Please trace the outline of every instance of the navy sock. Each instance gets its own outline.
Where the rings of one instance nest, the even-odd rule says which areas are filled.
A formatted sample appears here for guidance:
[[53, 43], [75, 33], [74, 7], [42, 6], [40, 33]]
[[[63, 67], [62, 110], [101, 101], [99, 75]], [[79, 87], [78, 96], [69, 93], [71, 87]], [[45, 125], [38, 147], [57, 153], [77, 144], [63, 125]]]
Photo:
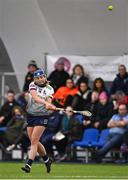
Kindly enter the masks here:
[[42, 157], [44, 161], [44, 163], [47, 163], [49, 159], [50, 158], [46, 155], [42, 156]]
[[31, 166], [33, 162], [33, 160], [32, 159], [28, 159], [27, 164], [27, 165]]

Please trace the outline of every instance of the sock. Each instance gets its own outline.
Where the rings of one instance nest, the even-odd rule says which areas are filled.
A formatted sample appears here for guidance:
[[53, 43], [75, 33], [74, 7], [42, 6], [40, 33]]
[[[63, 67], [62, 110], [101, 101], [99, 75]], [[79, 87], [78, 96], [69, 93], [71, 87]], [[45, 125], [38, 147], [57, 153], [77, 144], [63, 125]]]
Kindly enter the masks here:
[[47, 163], [49, 161], [49, 157], [46, 155], [42, 156], [42, 157], [44, 161], [44, 163]]
[[32, 159], [28, 159], [27, 164], [26, 165], [30, 166], [30, 168], [33, 162], [33, 160]]

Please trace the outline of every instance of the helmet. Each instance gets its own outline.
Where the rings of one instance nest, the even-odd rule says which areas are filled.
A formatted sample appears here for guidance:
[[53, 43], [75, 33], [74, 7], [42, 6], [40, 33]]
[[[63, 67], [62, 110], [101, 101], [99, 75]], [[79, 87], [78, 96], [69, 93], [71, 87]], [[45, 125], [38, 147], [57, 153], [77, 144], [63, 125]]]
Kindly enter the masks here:
[[43, 71], [45, 70], [39, 69], [35, 71], [33, 75], [34, 77], [45, 76], [46, 76], [45, 72]]

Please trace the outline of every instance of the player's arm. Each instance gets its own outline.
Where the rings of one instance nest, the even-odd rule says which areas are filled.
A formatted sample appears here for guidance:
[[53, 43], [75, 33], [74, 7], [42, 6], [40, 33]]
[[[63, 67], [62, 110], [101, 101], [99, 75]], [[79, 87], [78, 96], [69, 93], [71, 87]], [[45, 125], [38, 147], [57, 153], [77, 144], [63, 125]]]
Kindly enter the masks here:
[[52, 97], [48, 97], [46, 100], [48, 103], [52, 103]]
[[39, 97], [36, 91], [37, 90], [31, 90], [30, 93], [33, 99], [36, 103], [43, 104], [45, 105], [47, 109], [55, 109], [55, 106], [51, 104], [50, 98], [48, 101], [48, 99], [46, 100], [42, 98]]
[[[47, 109], [56, 110], [56, 105], [55, 107], [52, 103], [53, 98], [54, 90], [50, 85], [49, 88], [47, 92], [46, 102], [48, 102], [49, 103], [47, 107], [47, 104], [46, 107]], [[52, 104], [52, 108], [49, 107], [49, 105], [50, 104], [51, 106]]]
[[[55, 110], [56, 109], [56, 105], [55, 107], [52, 103], [52, 97], [48, 97], [46, 100], [46, 101], [48, 104], [46, 104], [46, 108], [48, 109]], [[51, 107], [52, 104], [52, 108], [50, 107], [49, 108], [49, 104]]]

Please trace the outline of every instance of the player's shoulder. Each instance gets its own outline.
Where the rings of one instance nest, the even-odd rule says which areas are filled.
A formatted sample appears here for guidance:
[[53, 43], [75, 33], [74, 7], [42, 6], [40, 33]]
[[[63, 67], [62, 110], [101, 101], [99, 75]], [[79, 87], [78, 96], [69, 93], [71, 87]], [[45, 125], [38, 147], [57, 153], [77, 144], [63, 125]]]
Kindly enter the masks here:
[[29, 85], [29, 90], [35, 90], [37, 88], [34, 82], [31, 82]]
[[33, 81], [28, 85], [33, 85], [34, 84], [35, 86], [34, 81]]
[[46, 86], [46, 91], [52, 94], [54, 93], [54, 91], [53, 87], [48, 84]]
[[46, 86], [47, 89], [52, 90], [53, 90], [53, 87], [48, 84]]
[[36, 86], [33, 80], [29, 85], [30, 86]]

